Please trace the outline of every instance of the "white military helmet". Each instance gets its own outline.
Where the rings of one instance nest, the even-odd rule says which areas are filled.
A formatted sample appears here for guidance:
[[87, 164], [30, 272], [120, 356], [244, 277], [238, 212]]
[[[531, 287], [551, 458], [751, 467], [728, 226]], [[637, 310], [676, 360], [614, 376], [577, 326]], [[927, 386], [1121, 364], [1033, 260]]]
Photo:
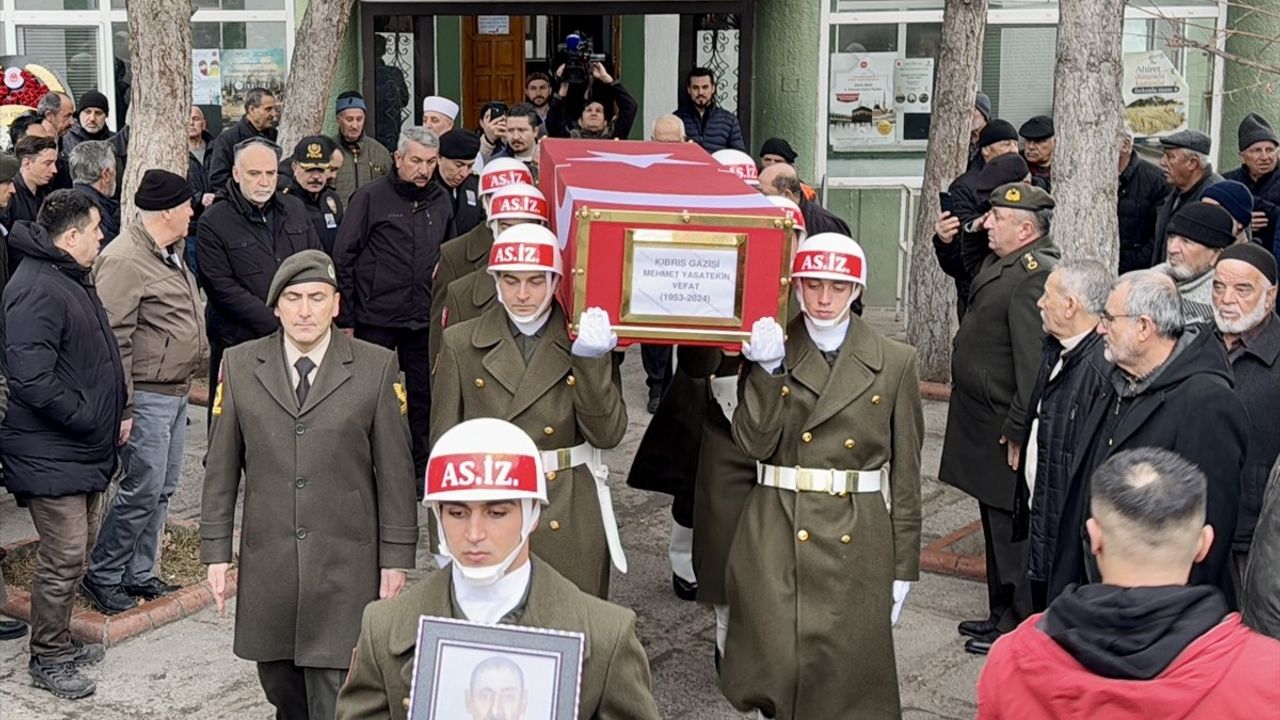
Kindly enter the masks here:
[[813, 278], [855, 283], [865, 287], [867, 282], [867, 262], [865, 254], [859, 244], [851, 238], [837, 233], [821, 233], [804, 239], [799, 245], [792, 263], [791, 279]]
[[457, 502], [487, 502], [499, 500], [533, 499], [545, 505], [548, 501], [541, 453], [528, 435], [514, 424], [495, 418], [479, 418], [459, 423], [444, 433], [431, 449], [426, 472], [424, 503]]
[[758, 172], [755, 160], [745, 152], [734, 149], [722, 149], [711, 155], [719, 164], [732, 171], [741, 179], [749, 185], [754, 187], [759, 185]]
[[563, 262], [557, 238], [548, 228], [533, 223], [525, 223], [504, 230], [496, 237], [489, 256], [488, 272], [496, 277], [502, 272], [518, 272], [541, 271], [563, 276]]
[[479, 177], [480, 196], [488, 196], [500, 188], [521, 183], [529, 185], [533, 185], [533, 176], [528, 167], [522, 162], [513, 158], [500, 158], [489, 161], [484, 165]]
[[488, 220], [492, 223], [501, 220], [528, 220], [539, 221], [545, 224], [549, 221], [549, 211], [547, 202], [542, 192], [532, 185], [523, 183], [500, 187], [489, 196]]
[[785, 197], [776, 195], [767, 197], [775, 206], [784, 211], [785, 216], [793, 221], [793, 227], [798, 243], [803, 243], [807, 236], [807, 232], [803, 215], [801, 209], [796, 203]]

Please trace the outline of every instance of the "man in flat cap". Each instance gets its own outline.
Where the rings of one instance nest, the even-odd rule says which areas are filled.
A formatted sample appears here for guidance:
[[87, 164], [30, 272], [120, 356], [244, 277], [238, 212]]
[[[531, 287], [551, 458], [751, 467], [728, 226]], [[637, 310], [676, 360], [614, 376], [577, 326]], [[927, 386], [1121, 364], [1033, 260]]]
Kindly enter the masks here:
[[291, 176], [282, 187], [282, 193], [298, 198], [306, 208], [307, 214], [325, 252], [331, 255], [343, 215], [343, 204], [336, 191], [329, 187], [328, 183], [336, 147], [332, 139], [322, 135], [303, 137], [294, 148], [291, 161]]
[[178, 589], [156, 574], [169, 502], [180, 481], [187, 423], [188, 395], [191, 377], [206, 363], [208, 353], [202, 304], [194, 277], [181, 258], [192, 210], [191, 191], [186, 178], [164, 170], [150, 169], [145, 173], [133, 198], [137, 211], [116, 241], [107, 245], [94, 264], [93, 277], [120, 353], [125, 381], [123, 477], [105, 515], [81, 591], [103, 614], [115, 614], [134, 607], [138, 599], [151, 600]]
[[422, 126], [429, 130], [439, 137], [454, 128], [460, 108], [456, 102], [445, 97], [432, 95], [425, 98], [423, 104]]
[[385, 145], [366, 133], [367, 105], [360, 92], [348, 91], [340, 94], [336, 102], [336, 115], [339, 132], [335, 139], [344, 159], [335, 177], [336, 189], [343, 203], [349, 203], [351, 196], [358, 188], [387, 173], [393, 165], [390, 152]]
[[1054, 126], [1052, 116], [1040, 115], [1027, 120], [1019, 129], [1019, 135], [1023, 138], [1024, 155], [1032, 176], [1043, 180], [1045, 189], [1051, 191], [1051, 167], [1056, 144]]
[[1198, 200], [1180, 209], [1169, 222], [1165, 242], [1167, 261], [1152, 268], [1167, 274], [1174, 280], [1182, 300], [1184, 322], [1211, 325], [1214, 319], [1212, 300], [1212, 289], [1214, 266], [1223, 250], [1236, 241], [1232, 218], [1222, 207]]
[[1229, 246], [1219, 255], [1215, 266], [1212, 293], [1214, 321], [1225, 343], [1235, 382], [1234, 389], [1253, 421], [1248, 424], [1249, 439], [1245, 463], [1241, 472], [1239, 513], [1232, 543], [1232, 577], [1239, 592], [1270, 471], [1280, 453], [1280, 436], [1273, 424], [1262, 419], [1280, 417], [1280, 321], [1275, 314], [1277, 294], [1277, 259], [1258, 244], [1243, 243]]
[[1254, 240], [1276, 254], [1276, 230], [1280, 223], [1280, 173], [1277, 173], [1277, 148], [1280, 143], [1277, 134], [1268, 121], [1255, 113], [1250, 113], [1241, 121], [1238, 131], [1238, 143], [1241, 166], [1223, 175], [1224, 179], [1235, 180], [1244, 184], [1255, 197], [1251, 225]]
[[473, 172], [480, 147], [480, 140], [476, 133], [460, 129], [452, 129], [440, 136], [440, 158], [435, 181], [451, 199], [454, 211], [455, 235], [461, 236], [483, 222], [485, 215], [479, 192], [479, 177]]
[[986, 550], [989, 615], [983, 619], [963, 621], [958, 631], [967, 638], [965, 650], [984, 655], [998, 636], [1014, 629], [1030, 608], [1030, 597], [1014, 597], [1025, 566], [1026, 540], [1013, 542], [1013, 505], [1017, 473], [1028, 434], [1028, 406], [1037, 377], [1045, 334], [1037, 302], [1043, 293], [1045, 282], [1061, 254], [1049, 235], [1054, 199], [1046, 191], [1026, 183], [1010, 183], [996, 188], [989, 196], [991, 208], [983, 218], [991, 253], [972, 280], [968, 308], [954, 341], [953, 366], [954, 388], [946, 428], [939, 479], [970, 494], [978, 500]]
[[332, 327], [340, 303], [334, 264], [321, 250], [305, 250], [287, 258], [274, 275], [266, 301], [280, 321], [277, 332], [226, 351], [215, 394], [201, 509], [201, 554], [220, 613], [225, 611], [228, 566], [233, 556], [234, 518], [243, 473], [244, 496], [234, 648], [236, 656], [256, 662], [260, 683], [278, 718], [290, 720], [333, 720], [337, 695], [357, 640], [363, 607], [371, 601], [393, 597], [404, 587], [406, 570], [414, 566], [417, 520], [404, 391], [398, 382], [399, 366], [394, 352], [347, 336]]
[[1211, 142], [1208, 136], [1198, 131], [1185, 130], [1160, 139], [1162, 155], [1159, 163], [1171, 191], [1157, 213], [1154, 250], [1152, 266], [1163, 262], [1166, 256], [1165, 238], [1170, 220], [1183, 206], [1200, 200], [1205, 189], [1223, 179], [1213, 168], [1209, 159]]

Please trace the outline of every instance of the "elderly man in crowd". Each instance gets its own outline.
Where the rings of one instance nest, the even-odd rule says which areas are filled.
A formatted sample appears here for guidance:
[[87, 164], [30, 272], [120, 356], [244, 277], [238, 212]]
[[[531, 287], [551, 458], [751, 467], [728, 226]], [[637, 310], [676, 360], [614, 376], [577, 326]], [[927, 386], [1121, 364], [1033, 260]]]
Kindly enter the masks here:
[[1103, 264], [1090, 260], [1076, 260], [1058, 265], [1049, 275], [1038, 303], [1046, 335], [1040, 371], [1030, 401], [1031, 415], [1014, 508], [1017, 536], [1028, 533], [1026, 510], [1030, 508], [1027, 572], [1032, 607], [1040, 612], [1054, 599], [1045, 597], [1045, 589], [1058, 567], [1065, 567], [1074, 573], [1081, 563], [1081, 548], [1072, 518], [1078, 516], [1079, 486], [1071, 482], [1070, 470], [1082, 448], [1077, 418], [1089, 415], [1107, 383], [1110, 367], [1104, 355], [1103, 339], [1095, 332], [1114, 276]]
[[1197, 200], [1182, 207], [1168, 223], [1165, 244], [1167, 248], [1167, 260], [1153, 268], [1168, 275], [1174, 280], [1183, 303], [1182, 310], [1186, 323], [1213, 323], [1212, 284], [1215, 264], [1223, 249], [1235, 242], [1234, 228], [1231, 216], [1219, 206]]
[[1171, 191], [1158, 211], [1155, 229], [1152, 266], [1166, 260], [1166, 247], [1163, 241], [1167, 234], [1172, 217], [1183, 207], [1202, 198], [1204, 190], [1223, 179], [1213, 168], [1209, 159], [1211, 140], [1206, 134], [1194, 130], [1185, 130], [1160, 139], [1162, 151], [1160, 166]]
[[447, 98], [433, 95], [425, 98], [423, 103], [422, 126], [433, 133], [438, 138], [455, 127], [456, 121], [460, 108], [456, 102]]
[[1277, 226], [1280, 226], [1280, 173], [1277, 173], [1277, 151], [1280, 141], [1270, 123], [1255, 113], [1249, 113], [1241, 122], [1238, 129], [1238, 144], [1241, 167], [1224, 174], [1224, 179], [1238, 181], [1245, 185], [1254, 197], [1250, 226], [1254, 238], [1262, 246], [1276, 253]]
[[1056, 145], [1054, 124], [1051, 116], [1041, 115], [1030, 118], [1018, 130], [1024, 144], [1024, 155], [1032, 176], [1044, 180], [1046, 190], [1051, 190], [1052, 161]]
[[485, 211], [480, 194], [479, 177], [473, 172], [480, 147], [480, 139], [475, 133], [460, 129], [453, 129], [440, 136], [440, 159], [435, 180], [450, 198], [454, 214], [455, 233], [460, 237], [485, 221]]
[[1275, 315], [1277, 288], [1277, 265], [1275, 257], [1260, 246], [1251, 243], [1233, 245], [1222, 252], [1216, 263], [1212, 289], [1214, 321], [1225, 342], [1235, 381], [1235, 390], [1250, 416], [1248, 452], [1241, 475], [1240, 506], [1233, 543], [1232, 573], [1239, 586], [1261, 508], [1268, 475], [1280, 452], [1280, 436], [1271, 420], [1280, 417], [1280, 321]]
[[[203, 309], [196, 282], [180, 256], [193, 210], [186, 178], [157, 168], [146, 172], [134, 197], [138, 215], [126, 225], [119, 241], [108, 246], [95, 263], [94, 278], [121, 354], [127, 393], [123, 420], [128, 429], [124, 472], [93, 551], [89, 571], [82, 584], [82, 592], [104, 614], [115, 614], [131, 608], [138, 599], [151, 600], [178, 589], [155, 574], [170, 498], [176, 490], [182, 472], [190, 379], [205, 362], [208, 349], [203, 322]], [[98, 141], [82, 143], [75, 153]]]
[[238, 123], [223, 131], [212, 144], [205, 159], [210, 183], [215, 192], [221, 192], [232, 177], [237, 151], [245, 141], [255, 138], [262, 138], [272, 143], [276, 142], [278, 125], [280, 118], [280, 107], [274, 94], [263, 88], [252, 88], [246, 92], [244, 100], [244, 114]]
[[69, 95], [59, 92], [49, 92], [41, 98], [37, 105], [36, 111], [41, 120], [40, 124], [43, 136], [52, 139], [58, 147], [56, 159], [58, 172], [51, 181], [51, 190], [72, 188], [72, 180], [66, 159], [67, 154], [62, 148], [63, 139], [75, 124], [75, 103]]
[[336, 104], [337, 123], [339, 132], [335, 139], [344, 159], [336, 174], [335, 187], [343, 203], [349, 203], [352, 194], [360, 187], [386, 174], [392, 166], [391, 154], [382, 143], [366, 134], [367, 106], [362, 94], [354, 91], [347, 91], [338, 96]]
[[283, 194], [295, 197], [301, 201], [326, 253], [332, 254], [339, 226], [343, 218], [343, 204], [338, 195], [328, 184], [332, 171], [333, 158], [341, 156], [332, 140], [324, 135], [315, 135], [302, 138], [296, 145], [291, 158], [291, 177], [282, 190]]
[[1121, 274], [1134, 270], [1149, 268], [1155, 253], [1153, 243], [1164, 241], [1154, 236], [1158, 210], [1169, 191], [1163, 172], [1152, 163], [1142, 158], [1133, 148], [1134, 136], [1127, 123], [1123, 123], [1120, 138], [1118, 191], [1117, 211], [1118, 215], [1120, 252], [1119, 270]]
[[[1230, 549], [1239, 506], [1240, 478], [1248, 447], [1248, 414], [1233, 388], [1232, 375], [1223, 346], [1209, 325], [1184, 322], [1182, 297], [1170, 276], [1153, 269], [1126, 273], [1112, 287], [1097, 330], [1103, 337], [1108, 359], [1114, 364], [1105, 393], [1085, 420], [1080, 437], [1089, 449], [1080, 453], [1072, 481], [1083, 482], [1084, 497], [1089, 497], [1088, 477], [1110, 457], [1127, 448], [1164, 447], [1195, 463], [1208, 477], [1207, 519], [1217, 537], [1206, 557], [1192, 569], [1191, 584], [1217, 585], [1234, 608], [1235, 595], [1229, 572]], [[1083, 515], [1074, 530], [1083, 541]], [[1065, 587], [1049, 587], [1050, 596], [1061, 594]], [[1089, 580], [1097, 580], [1096, 570], [1087, 567]]]
[[116, 157], [109, 143], [105, 141], [84, 141], [71, 151], [69, 161], [71, 175], [74, 182], [73, 190], [84, 194], [92, 200], [100, 212], [104, 247], [119, 234], [121, 225], [120, 202], [116, 197], [118, 184]]
[[80, 96], [80, 105], [77, 118], [78, 123], [69, 130], [62, 140], [62, 154], [69, 158], [75, 147], [84, 141], [106, 141], [115, 134], [107, 126], [107, 118], [109, 114], [109, 105], [106, 96], [96, 90], [91, 90]]

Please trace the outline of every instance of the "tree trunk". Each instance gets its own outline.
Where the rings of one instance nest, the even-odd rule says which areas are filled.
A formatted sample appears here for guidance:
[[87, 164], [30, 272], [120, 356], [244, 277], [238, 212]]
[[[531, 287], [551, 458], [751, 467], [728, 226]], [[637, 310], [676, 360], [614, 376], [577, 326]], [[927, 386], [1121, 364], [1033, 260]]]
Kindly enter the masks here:
[[329, 107], [329, 92], [340, 50], [348, 28], [354, 0], [311, 0], [308, 4], [303, 18], [296, 31], [294, 49], [290, 63], [279, 135], [280, 144], [286, 154], [291, 153], [295, 144], [306, 135], [321, 134]]
[[122, 180], [122, 220], [127, 223], [133, 214], [133, 194], [147, 169], [164, 169], [186, 177], [188, 166], [187, 122], [192, 108], [191, 51], [192, 39], [191, 25], [192, 7], [190, 0], [129, 0], [128, 32], [133, 78], [128, 122], [131, 136], [127, 162]]
[[1111, 268], [1117, 267], [1119, 253], [1117, 212], [1120, 134], [1123, 122], [1122, 85], [1124, 69], [1122, 52], [1124, 0], [1060, 0], [1057, 44], [1054, 117], [1056, 144], [1052, 166], [1053, 194], [1057, 203], [1051, 229], [1066, 257], [1096, 259]]
[[954, 282], [942, 272], [934, 255], [932, 241], [933, 229], [940, 210], [938, 196], [966, 167], [968, 155], [971, 116], [978, 83], [988, 6], [987, 0], [946, 0], [940, 56], [935, 72], [934, 100], [927, 154], [917, 220], [910, 257], [907, 326], [908, 340], [918, 350], [921, 380], [949, 382], [952, 330], [956, 302]]

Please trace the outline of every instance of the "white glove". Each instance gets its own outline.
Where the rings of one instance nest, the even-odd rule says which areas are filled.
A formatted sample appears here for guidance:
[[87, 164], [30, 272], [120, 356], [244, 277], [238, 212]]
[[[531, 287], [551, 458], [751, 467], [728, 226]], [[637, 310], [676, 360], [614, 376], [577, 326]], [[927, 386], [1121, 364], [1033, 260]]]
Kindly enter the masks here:
[[893, 605], [891, 613], [891, 624], [894, 625], [898, 624], [903, 606], [913, 584], [909, 581], [894, 580], [892, 587], [892, 591]]
[[573, 343], [571, 351], [573, 355], [581, 357], [594, 358], [602, 357], [614, 349], [618, 343], [617, 335], [612, 332], [609, 315], [606, 310], [596, 307], [586, 309], [580, 317], [578, 335]]
[[755, 363], [768, 372], [773, 373], [780, 367], [785, 355], [785, 340], [783, 330], [774, 318], [766, 316], [754, 321], [749, 341], [742, 343], [742, 355], [747, 359]]

